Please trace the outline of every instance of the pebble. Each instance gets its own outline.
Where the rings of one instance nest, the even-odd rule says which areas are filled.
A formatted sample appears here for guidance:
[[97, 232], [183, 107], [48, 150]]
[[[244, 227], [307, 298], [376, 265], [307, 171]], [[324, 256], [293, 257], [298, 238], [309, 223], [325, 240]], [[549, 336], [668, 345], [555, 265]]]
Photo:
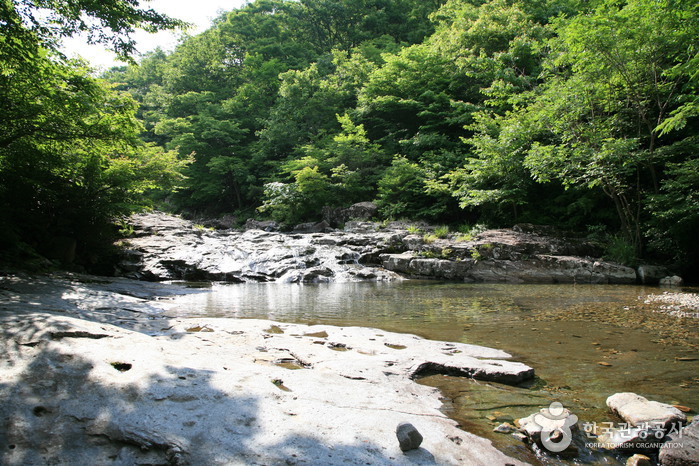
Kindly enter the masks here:
[[495, 432], [508, 434], [513, 432], [517, 429], [514, 426], [507, 422], [505, 422], [494, 428], [493, 431]]
[[419, 448], [422, 442], [423, 438], [417, 429], [411, 423], [401, 423], [397, 426], [396, 435], [400, 445], [401, 450], [404, 452]]
[[649, 457], [641, 454], [635, 454], [628, 458], [626, 462], [626, 466], [653, 466]]

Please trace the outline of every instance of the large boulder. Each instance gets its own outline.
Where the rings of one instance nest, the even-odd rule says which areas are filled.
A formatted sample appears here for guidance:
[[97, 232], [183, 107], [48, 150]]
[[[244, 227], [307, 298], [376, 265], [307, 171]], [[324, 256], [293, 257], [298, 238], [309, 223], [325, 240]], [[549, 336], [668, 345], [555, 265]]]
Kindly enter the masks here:
[[378, 212], [378, 206], [372, 202], [360, 202], [346, 208], [331, 208], [327, 207], [323, 209], [323, 219], [333, 226], [339, 226], [349, 221], [366, 221], [375, 217]]
[[650, 284], [654, 285], [659, 283], [661, 279], [662, 279], [668, 275], [668, 271], [666, 267], [660, 266], [648, 265], [643, 264], [637, 268], [637, 274], [639, 281], [643, 284]]

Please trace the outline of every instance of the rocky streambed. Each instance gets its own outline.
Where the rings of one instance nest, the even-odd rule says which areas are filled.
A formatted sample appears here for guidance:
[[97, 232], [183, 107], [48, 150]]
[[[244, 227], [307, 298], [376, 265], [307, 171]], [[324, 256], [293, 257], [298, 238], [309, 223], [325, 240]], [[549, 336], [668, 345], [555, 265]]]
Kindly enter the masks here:
[[417, 227], [397, 222], [382, 224], [371, 222], [348, 221], [341, 230], [329, 228], [327, 223], [301, 226], [295, 232], [285, 233], [274, 231], [274, 224], [252, 222], [247, 230], [216, 230], [177, 217], [155, 212], [135, 216], [131, 219], [133, 234], [125, 241], [126, 255], [115, 273], [132, 278], [151, 280], [207, 280], [237, 282], [251, 281], [297, 283], [367, 280], [394, 280], [402, 277], [447, 279], [472, 282], [547, 283], [656, 283], [668, 274], [664, 268], [644, 266], [639, 270], [602, 260], [600, 246], [584, 239], [562, 236], [547, 229], [530, 225], [519, 225], [511, 229], [488, 230], [474, 236], [452, 234], [439, 238], [427, 228], [418, 234]]
[[[510, 355], [500, 350], [472, 345], [426, 340], [416, 336], [358, 327], [308, 326], [267, 321], [205, 318], [187, 319], [162, 317], [171, 297], [190, 290], [174, 286], [75, 275], [37, 277], [5, 275], [0, 282], [1, 359], [0, 370], [0, 463], [9, 465], [54, 464], [456, 464], [522, 464], [495, 449], [489, 441], [462, 430], [440, 410], [438, 391], [413, 381], [423, 375], [442, 373], [513, 384], [533, 377], [533, 368], [511, 360]], [[408, 421], [425, 437], [420, 447], [403, 453], [396, 438], [396, 426]]]
[[[168, 215], [153, 213], [134, 217], [128, 253], [115, 272], [141, 281], [80, 275], [27, 276], [7, 273], [0, 278], [0, 355], [0, 464], [480, 464], [522, 464], [446, 416], [440, 392], [423, 381], [441, 377], [458, 377], [506, 387], [533, 379], [534, 370], [501, 350], [470, 344], [424, 339], [415, 335], [368, 328], [222, 318], [180, 312], [186, 296], [206, 291], [157, 282], [174, 279], [237, 282], [310, 283], [399, 280], [406, 277], [450, 279], [471, 282], [560, 283], [628, 283], [656, 281], [667, 273], [661, 268], [647, 267], [637, 270], [600, 260], [597, 246], [583, 240], [559, 237], [525, 224], [509, 230], [490, 230], [471, 238], [418, 234], [408, 225], [348, 222], [343, 230], [330, 230], [326, 224], [312, 225], [293, 233], [280, 233], [261, 223], [246, 231], [214, 230]], [[678, 308], [673, 300], [657, 304], [663, 315], [685, 319], [693, 304]], [[405, 440], [423, 439], [405, 450]], [[404, 431], [408, 422], [420, 432]], [[527, 436], [523, 428], [514, 433]]]

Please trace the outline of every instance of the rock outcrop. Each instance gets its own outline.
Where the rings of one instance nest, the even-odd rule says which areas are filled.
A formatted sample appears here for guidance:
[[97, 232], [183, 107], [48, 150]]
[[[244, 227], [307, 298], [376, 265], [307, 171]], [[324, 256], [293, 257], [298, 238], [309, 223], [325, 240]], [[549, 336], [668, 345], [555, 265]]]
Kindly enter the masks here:
[[[424, 464], [522, 464], [495, 449], [490, 442], [461, 430], [442, 412], [437, 390], [413, 382], [417, 368], [429, 363], [441, 365], [449, 358], [451, 367], [496, 380], [506, 373], [506, 380], [531, 377], [534, 371], [499, 350], [471, 345], [424, 340], [420, 337], [364, 328], [295, 325], [259, 320], [166, 318], [161, 315], [171, 295], [184, 292], [180, 287], [91, 277], [35, 278], [5, 277], [0, 284], [0, 399], [0, 463], [10, 465], [79, 464], [375, 464], [379, 465]], [[403, 452], [395, 436], [395, 426], [406, 421], [419, 429], [423, 438], [419, 448]]]
[[215, 280], [235, 282], [251, 281], [314, 282], [364, 280], [391, 280], [399, 278], [395, 273], [383, 269], [359, 264], [364, 258], [392, 248], [392, 244], [400, 242], [400, 236], [391, 231], [376, 232], [369, 237], [365, 234], [344, 232], [322, 233], [328, 226], [314, 224], [299, 226], [300, 230], [314, 233], [277, 233], [271, 224], [250, 224], [263, 229], [250, 229], [242, 232], [229, 230], [219, 231], [205, 228], [175, 217], [159, 213], [150, 213], [132, 216], [134, 232], [128, 243], [126, 257], [118, 267], [118, 274], [131, 278], [151, 280]]
[[[159, 213], [135, 215], [131, 220], [135, 232], [127, 241], [128, 246], [125, 258], [118, 267], [117, 274], [137, 279], [158, 280], [182, 279], [189, 280], [312, 282], [371, 280], [392, 280], [401, 276], [479, 282], [548, 283], [636, 283], [637, 275], [634, 269], [599, 259], [601, 253], [598, 247], [590, 241], [550, 234], [549, 230], [521, 224], [512, 229], [488, 230], [470, 239], [456, 235], [442, 239], [410, 233], [407, 225], [399, 223], [381, 224], [362, 221], [347, 221], [342, 231], [332, 229], [327, 222], [299, 225], [293, 233], [279, 233], [273, 223], [248, 222], [251, 229], [244, 231], [209, 229], [178, 218]], [[646, 266], [643, 277], [648, 280], [650, 270]]]

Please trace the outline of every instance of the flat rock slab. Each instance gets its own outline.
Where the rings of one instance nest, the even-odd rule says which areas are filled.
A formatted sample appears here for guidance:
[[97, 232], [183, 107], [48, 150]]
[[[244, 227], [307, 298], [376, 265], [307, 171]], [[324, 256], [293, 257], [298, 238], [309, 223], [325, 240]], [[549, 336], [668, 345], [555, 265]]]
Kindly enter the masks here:
[[686, 415], [676, 408], [671, 405], [649, 400], [637, 394], [628, 392], [614, 394], [607, 398], [606, 404], [610, 409], [633, 427], [654, 426], [665, 428], [674, 423], [682, 423], [686, 422]]
[[[373, 329], [294, 325], [261, 320], [208, 319], [165, 319], [152, 310], [167, 305], [147, 291], [134, 298], [136, 283], [119, 282], [121, 291], [128, 289], [130, 295], [109, 291], [109, 284], [46, 279], [41, 283], [43, 293], [31, 293], [32, 284], [19, 279], [0, 290], [0, 355], [0, 463], [9, 465], [56, 464], [296, 464], [522, 464], [494, 448], [489, 441], [463, 431], [441, 412], [437, 390], [414, 383], [415, 368], [430, 361], [490, 375], [507, 368], [507, 374], [530, 373], [530, 368], [508, 360], [509, 355], [497, 349], [435, 341]], [[419, 448], [403, 453], [396, 438], [396, 425], [406, 422], [413, 424], [425, 438]], [[97, 296], [107, 297], [107, 306], [99, 306]]]

